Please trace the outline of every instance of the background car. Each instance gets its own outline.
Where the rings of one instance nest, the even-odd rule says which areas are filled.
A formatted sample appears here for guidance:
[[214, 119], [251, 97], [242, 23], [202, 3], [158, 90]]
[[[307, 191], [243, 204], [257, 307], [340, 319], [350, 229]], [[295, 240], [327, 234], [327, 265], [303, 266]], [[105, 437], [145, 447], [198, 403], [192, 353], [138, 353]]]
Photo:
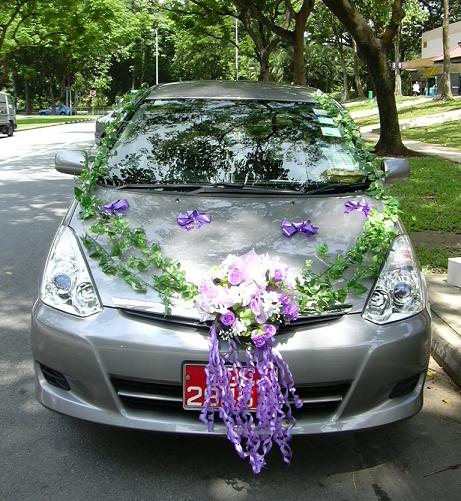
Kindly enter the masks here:
[[51, 114], [60, 115], [76, 115], [77, 113], [75, 109], [72, 109], [72, 110], [68, 107], [64, 105], [60, 105], [58, 108], [57, 106], [54, 114], [53, 111], [52, 107], [47, 108], [39, 110], [39, 115], [53, 115]]
[[100, 143], [102, 137], [104, 137], [104, 132], [106, 127], [113, 121], [115, 113], [113, 110], [105, 115], [101, 117], [100, 117], [96, 120], [95, 129], [95, 143], [98, 144]]
[[[382, 202], [369, 196], [362, 167], [327, 111], [320, 106], [312, 89], [294, 86], [243, 82], [188, 82], [155, 86], [137, 105], [133, 114], [120, 130], [109, 156], [107, 173], [99, 181], [95, 194], [105, 205], [122, 198], [126, 200], [125, 220], [134, 228], [143, 226], [149, 239], [160, 244], [163, 254], [181, 263], [189, 281], [197, 283], [228, 255], [241, 255], [251, 250], [278, 258], [299, 275], [308, 259], [314, 272], [323, 272], [326, 258], [318, 255], [318, 244], [324, 242], [335, 255], [345, 255], [362, 232], [368, 216], [359, 210], [346, 213], [345, 206], [355, 198], [357, 207], [381, 207]], [[193, 304], [176, 300], [166, 316], [161, 296], [154, 289], [142, 296], [120, 278], [105, 273], [80, 240], [94, 222], [80, 219], [81, 206], [74, 200], [53, 241], [32, 315], [32, 340], [38, 400], [45, 406], [60, 413], [109, 425], [177, 433], [207, 434], [207, 427], [197, 418], [204, 399], [205, 366], [208, 359], [208, 327]], [[407, 418], [420, 411], [430, 350], [430, 315], [423, 278], [403, 226], [395, 223], [397, 235], [378, 279], [364, 278], [367, 294], [347, 296], [344, 307], [306, 314], [277, 332], [273, 343], [292, 371], [303, 408], [294, 410], [294, 434], [316, 434], [362, 430]], [[196, 208], [212, 215], [211, 223], [189, 232], [178, 226], [177, 215]], [[74, 175], [81, 172], [84, 159], [82, 152], [62, 151], [56, 156], [56, 169]], [[280, 233], [281, 223], [309, 219], [320, 231], [288, 238]], [[387, 181], [405, 178], [405, 162], [386, 161]], [[202, 379], [192, 387], [184, 374], [191, 365], [200, 367]], [[216, 426], [214, 433], [225, 434], [224, 426]], [[152, 276], [139, 274], [147, 282]]]
[[16, 109], [14, 104], [14, 100], [12, 96], [4, 92], [0, 92], [0, 133], [3, 133], [10, 137], [13, 136], [14, 132], [17, 128]]

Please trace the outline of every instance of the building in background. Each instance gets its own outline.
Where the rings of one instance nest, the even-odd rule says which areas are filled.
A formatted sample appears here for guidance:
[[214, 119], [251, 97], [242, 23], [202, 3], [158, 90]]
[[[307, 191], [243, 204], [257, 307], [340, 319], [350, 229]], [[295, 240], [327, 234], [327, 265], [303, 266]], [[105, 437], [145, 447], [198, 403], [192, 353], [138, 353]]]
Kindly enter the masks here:
[[[436, 95], [437, 91], [443, 71], [443, 52], [442, 27], [440, 27], [423, 33], [422, 36], [421, 58], [410, 61], [406, 61], [402, 63], [402, 69], [412, 72], [412, 81], [419, 81], [421, 84], [421, 90], [424, 95]], [[461, 21], [449, 24], [449, 40], [451, 67], [451, 80], [452, 92], [454, 96], [461, 95]]]

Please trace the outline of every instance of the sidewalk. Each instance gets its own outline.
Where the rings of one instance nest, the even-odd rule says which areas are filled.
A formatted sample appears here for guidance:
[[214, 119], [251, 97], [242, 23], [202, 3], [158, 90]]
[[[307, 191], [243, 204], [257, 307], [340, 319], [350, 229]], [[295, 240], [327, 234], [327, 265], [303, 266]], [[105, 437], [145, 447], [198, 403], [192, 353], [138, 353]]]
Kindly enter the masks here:
[[449, 286], [446, 282], [446, 275], [426, 275], [432, 312], [433, 316], [432, 321], [432, 352], [433, 356], [457, 385], [461, 387], [461, 288]]
[[[442, 146], [409, 139], [403, 139], [403, 144], [410, 149], [423, 154], [440, 157], [454, 162], [461, 163], [461, 151], [457, 149]], [[367, 141], [376, 142], [379, 140], [379, 135], [372, 133], [363, 133], [362, 138]]]
[[[461, 109], [457, 109], [455, 110], [447, 111], [440, 113], [409, 119], [399, 119], [400, 130], [411, 128], [415, 128], [424, 127], [456, 121], [461, 119]], [[376, 123], [360, 127], [361, 133], [367, 133], [369, 132], [378, 134], [380, 129], [379, 116]]]

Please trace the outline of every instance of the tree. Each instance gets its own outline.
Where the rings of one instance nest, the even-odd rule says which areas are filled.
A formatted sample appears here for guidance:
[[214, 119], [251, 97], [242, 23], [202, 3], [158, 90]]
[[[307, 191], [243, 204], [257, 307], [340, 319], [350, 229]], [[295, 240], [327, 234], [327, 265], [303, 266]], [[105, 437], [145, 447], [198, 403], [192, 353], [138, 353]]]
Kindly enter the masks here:
[[[280, 37], [275, 34], [263, 23], [254, 17], [247, 3], [236, 0], [227, 1], [223, 0], [190, 0], [185, 5], [181, 2], [176, 1], [162, 6], [165, 10], [169, 11], [176, 25], [187, 25], [190, 32], [200, 39], [207, 35], [216, 45], [216, 41], [221, 41], [228, 46], [235, 46], [233, 35], [234, 24], [230, 25], [224, 20], [229, 18], [238, 20], [244, 31], [253, 43], [253, 54], [259, 65], [259, 71], [258, 80], [270, 81], [270, 56], [280, 43]], [[279, 2], [275, 2], [275, 8], [270, 1], [265, 11], [268, 18], [274, 23], [279, 14], [278, 9]]]
[[275, 1], [275, 6], [277, 9], [281, 6], [285, 6], [285, 15], [281, 23], [267, 15], [267, 5], [273, 2], [266, 2], [262, 0], [233, 0], [240, 5], [247, 6], [255, 18], [266, 26], [274, 33], [280, 37], [293, 51], [293, 75], [294, 83], [301, 85], [306, 85], [305, 71], [304, 50], [304, 36], [307, 19], [314, 9], [315, 0], [302, 0], [302, 2], [296, 2], [300, 5], [296, 11], [296, 4], [293, 0]]
[[453, 99], [451, 88], [450, 65], [451, 66], [450, 56], [449, 37], [449, 0], [443, 0], [443, 55], [444, 57], [443, 62], [443, 66], [442, 85], [440, 94], [440, 98], [444, 100]]
[[[405, 15], [402, 4], [404, 0], [393, 0], [391, 4], [391, 10], [389, 18], [384, 22], [376, 23], [375, 30], [350, 0], [322, 0], [325, 4], [343, 24], [356, 41], [360, 57], [364, 60], [368, 68], [375, 87], [378, 107], [380, 116], [380, 137], [375, 149], [379, 155], [404, 155], [410, 152], [403, 144], [401, 137], [393, 83], [389, 70], [387, 56], [392, 47], [394, 38]], [[380, 14], [385, 13], [381, 7]]]

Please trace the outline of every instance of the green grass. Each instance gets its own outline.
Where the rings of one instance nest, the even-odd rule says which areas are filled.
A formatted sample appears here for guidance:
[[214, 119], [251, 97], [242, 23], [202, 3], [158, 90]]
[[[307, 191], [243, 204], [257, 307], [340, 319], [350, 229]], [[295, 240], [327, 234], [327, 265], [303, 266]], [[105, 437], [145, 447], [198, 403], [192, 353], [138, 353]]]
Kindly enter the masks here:
[[[377, 108], [376, 98], [367, 102], [361, 101], [356, 104], [352, 104], [347, 106], [348, 112], [353, 112], [360, 111], [368, 109]], [[415, 97], [411, 96], [404, 96], [396, 99], [397, 103], [408, 102], [412, 100], [420, 99], [422, 97], [420, 96]], [[378, 113], [378, 111], [375, 112]]]
[[95, 120], [99, 116], [87, 115], [82, 115], [78, 116], [40, 116], [28, 118], [17, 117], [18, 130], [27, 130], [25, 129], [44, 127], [63, 123], [76, 122], [88, 121]]
[[402, 137], [408, 139], [412, 139], [434, 144], [461, 149], [461, 120], [456, 120], [454, 121], [446, 122], [442, 124], [436, 124], [425, 127], [411, 128], [402, 130]]
[[[410, 158], [410, 179], [391, 188], [391, 192], [400, 199], [402, 212], [401, 219], [408, 232], [431, 230], [435, 231], [461, 234], [461, 164], [437, 158]], [[438, 247], [417, 247], [416, 251], [421, 264], [425, 270], [435, 272], [446, 271], [448, 257], [457, 257], [461, 249], [447, 245]]]
[[447, 232], [461, 233], [461, 164], [437, 158], [428, 157], [410, 158], [410, 179], [392, 187], [391, 192], [400, 199], [403, 214], [401, 218], [408, 231], [418, 231], [431, 230]]
[[425, 273], [447, 273], [447, 268], [448, 258], [453, 257], [460, 257], [460, 249], [456, 247], [444, 246], [442, 247], [433, 248], [423, 247], [416, 247], [415, 250], [419, 261]]
[[[404, 108], [399, 111], [399, 120], [412, 119], [429, 115], [436, 114], [461, 109], [461, 99], [455, 99], [457, 100], [443, 102], [431, 100], [427, 102]], [[366, 117], [355, 119], [355, 122], [359, 127], [379, 123], [379, 115], [377, 114]]]

